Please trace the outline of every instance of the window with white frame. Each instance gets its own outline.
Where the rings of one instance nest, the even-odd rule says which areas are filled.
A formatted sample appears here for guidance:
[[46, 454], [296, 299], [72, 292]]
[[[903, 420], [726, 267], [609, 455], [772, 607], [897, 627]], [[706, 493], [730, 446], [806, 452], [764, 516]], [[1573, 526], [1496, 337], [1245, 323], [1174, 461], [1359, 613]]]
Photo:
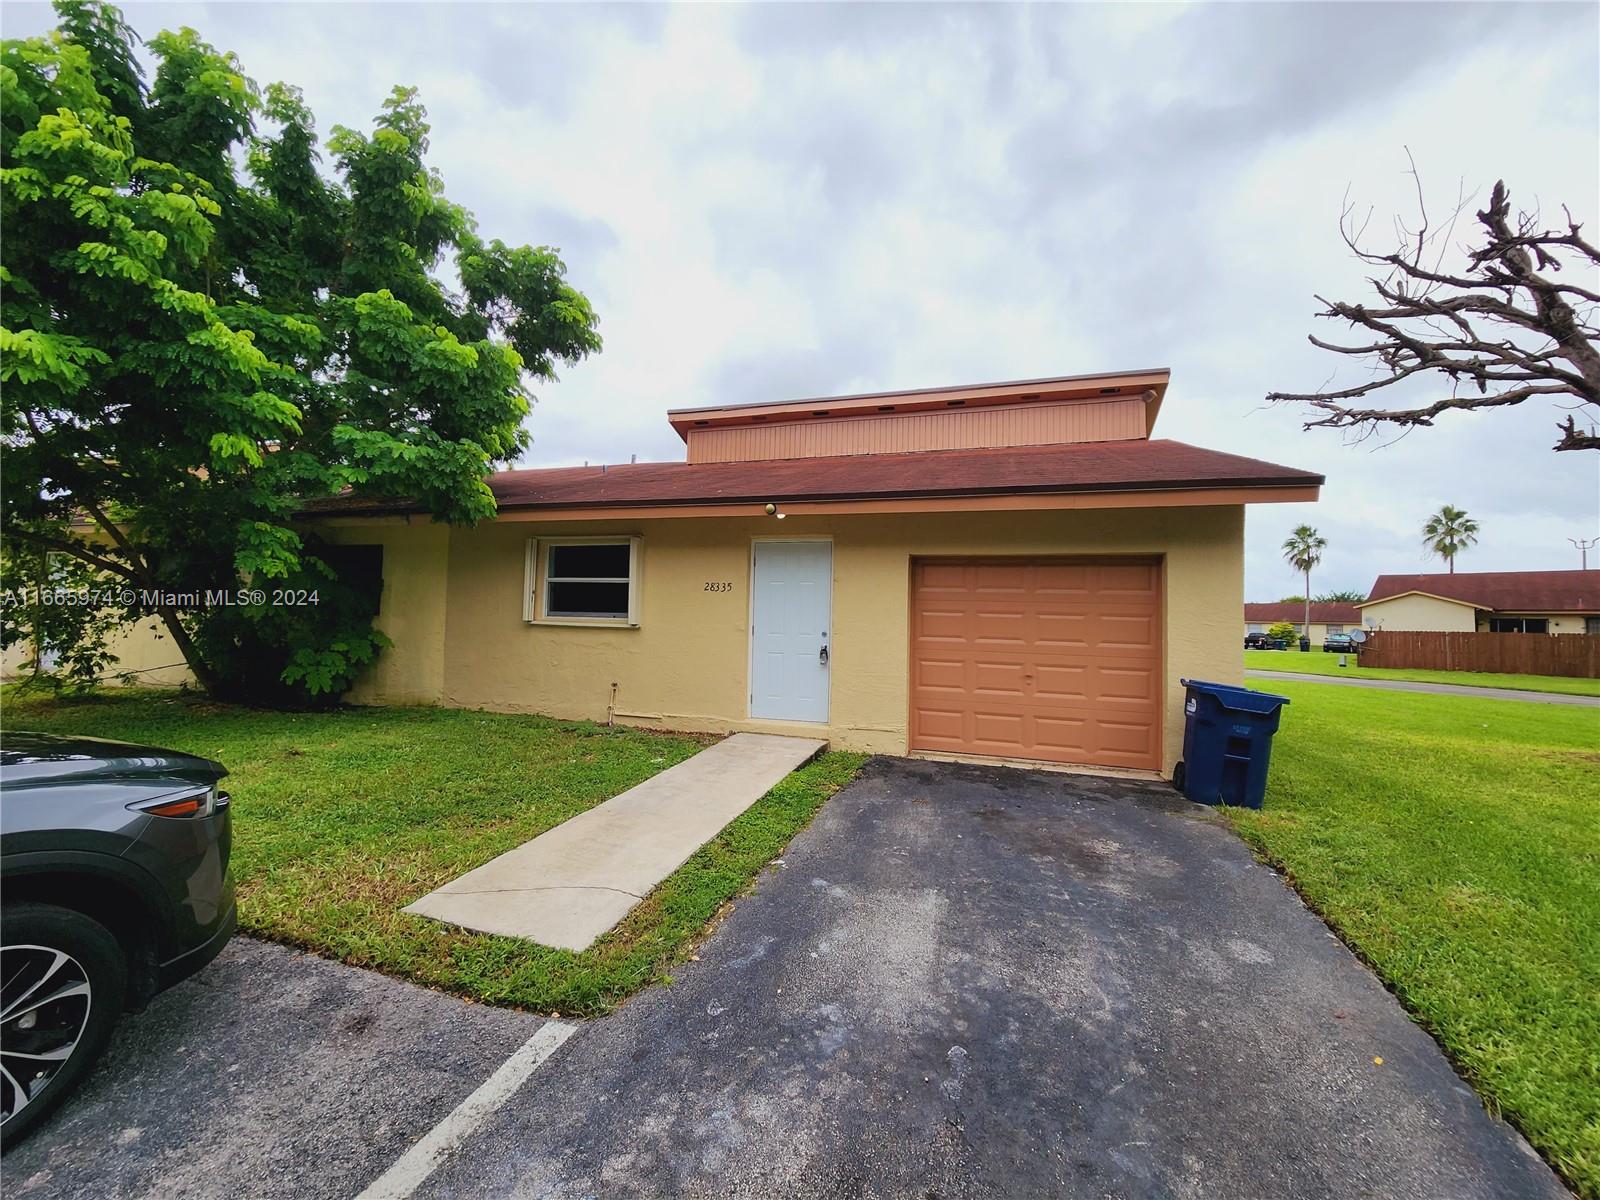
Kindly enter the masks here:
[[635, 537], [606, 538], [559, 538], [531, 540], [528, 551], [528, 582], [525, 618], [531, 622], [612, 624], [634, 626], [638, 625], [639, 539]]
[[1325, 626], [1326, 634], [1341, 634], [1345, 632], [1344, 624], [1330, 623]]
[[1247, 623], [1247, 633], [1258, 634], [1265, 632], [1265, 626], [1261, 623]]

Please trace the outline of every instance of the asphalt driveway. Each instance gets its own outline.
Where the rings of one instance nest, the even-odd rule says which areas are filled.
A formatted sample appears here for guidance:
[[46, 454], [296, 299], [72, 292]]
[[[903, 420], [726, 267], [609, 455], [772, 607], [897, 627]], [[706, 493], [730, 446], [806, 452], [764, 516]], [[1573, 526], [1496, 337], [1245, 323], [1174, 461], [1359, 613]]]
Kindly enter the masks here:
[[1518, 1135], [1493, 1119], [1381, 985], [1232, 834], [1164, 785], [880, 758], [833, 800], [668, 988], [657, 988], [584, 1030], [416, 1193], [428, 1196], [713, 1196], [1453, 1197], [1553, 1197], [1567, 1193]]
[[[1492, 1119], [1388, 993], [1230, 832], [1163, 785], [879, 758], [831, 802], [667, 986], [654, 988], [577, 1033], [445, 1139], [433, 1173], [413, 1172], [399, 1195], [438, 1197], [730, 1196], [1407, 1197], [1565, 1197], [1564, 1189], [1510, 1128]], [[4, 1161], [8, 1196], [349, 1196], [401, 1169], [496, 1080], [543, 1022], [531, 1015], [486, 1008], [276, 947], [240, 941], [209, 969], [125, 1023], [106, 1063], [76, 1100]]]

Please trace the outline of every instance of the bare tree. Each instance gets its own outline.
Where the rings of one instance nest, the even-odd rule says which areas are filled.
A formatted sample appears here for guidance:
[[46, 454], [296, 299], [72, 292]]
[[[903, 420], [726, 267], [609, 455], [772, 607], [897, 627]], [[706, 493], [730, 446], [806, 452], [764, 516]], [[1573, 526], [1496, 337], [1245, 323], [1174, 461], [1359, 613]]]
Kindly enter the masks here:
[[[1581, 227], [1564, 207], [1566, 230], [1542, 229], [1538, 213], [1519, 212], [1513, 221], [1506, 185], [1497, 181], [1486, 209], [1476, 212], [1479, 245], [1464, 247], [1465, 265], [1458, 274], [1443, 269], [1455, 224], [1467, 202], [1463, 200], [1444, 229], [1431, 229], [1418, 180], [1419, 225], [1414, 231], [1397, 222], [1400, 247], [1386, 255], [1361, 248], [1366, 220], [1356, 229], [1348, 202], [1341, 217], [1341, 237], [1354, 254], [1383, 273], [1368, 278], [1382, 303], [1375, 306], [1316, 298], [1325, 308], [1316, 316], [1343, 321], [1365, 334], [1357, 344], [1339, 344], [1309, 336], [1316, 347], [1370, 362], [1374, 377], [1357, 387], [1311, 393], [1269, 392], [1268, 400], [1306, 404], [1322, 412], [1304, 426], [1358, 429], [1364, 437], [1385, 426], [1431, 426], [1440, 415], [1452, 411], [1512, 406], [1539, 395], [1565, 399], [1592, 424], [1585, 430], [1571, 414], [1561, 424], [1556, 450], [1600, 449], [1592, 422], [1600, 403], [1600, 350], [1596, 346], [1600, 291], [1557, 277], [1565, 265], [1576, 267], [1574, 274], [1591, 274], [1600, 268], [1600, 251], [1581, 236]], [[1441, 380], [1448, 394], [1420, 407], [1363, 408], [1357, 402], [1416, 376]]]

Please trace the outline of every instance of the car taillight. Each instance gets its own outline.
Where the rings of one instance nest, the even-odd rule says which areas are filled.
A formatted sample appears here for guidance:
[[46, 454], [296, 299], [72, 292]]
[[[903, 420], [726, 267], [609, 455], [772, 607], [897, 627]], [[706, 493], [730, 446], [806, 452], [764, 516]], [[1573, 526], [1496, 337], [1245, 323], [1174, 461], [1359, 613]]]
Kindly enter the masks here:
[[206, 788], [162, 797], [156, 800], [132, 805], [128, 807], [153, 815], [170, 818], [184, 818], [203, 817], [212, 814], [219, 805], [227, 802], [215, 785]]

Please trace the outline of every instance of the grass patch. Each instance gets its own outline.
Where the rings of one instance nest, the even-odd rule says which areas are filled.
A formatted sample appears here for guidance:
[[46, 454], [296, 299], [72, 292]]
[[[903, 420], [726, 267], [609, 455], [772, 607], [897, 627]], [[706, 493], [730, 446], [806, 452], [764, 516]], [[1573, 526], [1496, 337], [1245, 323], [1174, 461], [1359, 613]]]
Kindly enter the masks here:
[[1287, 873], [1304, 896], [1381, 975], [1411, 1012], [1436, 1037], [1493, 1110], [1509, 1118], [1584, 1197], [1600, 1197], [1600, 711], [1497, 700], [1344, 689], [1293, 683], [1274, 685], [1292, 700], [1276, 740], [1265, 811], [1229, 810], [1229, 819], [1258, 853]]
[[791, 775], [722, 831], [591, 949], [577, 954], [516, 939], [457, 930], [398, 910], [419, 896], [685, 758], [715, 739], [522, 716], [446, 709], [348, 709], [325, 713], [277, 713], [221, 705], [170, 692], [112, 692], [69, 701], [12, 692], [5, 693], [6, 726], [144, 742], [213, 757], [229, 767], [234, 821], [233, 862], [243, 931], [484, 1001], [578, 1016], [602, 1013], [650, 982], [667, 976], [708, 922], [861, 766], [864, 755], [830, 753]]
[[1244, 650], [1245, 668], [1319, 675], [1455, 684], [1462, 686], [1496, 687], [1577, 695], [1600, 696], [1600, 679], [1555, 676], [1401, 668], [1372, 668], [1359, 665], [1355, 655], [1348, 655], [1349, 666], [1342, 668], [1338, 665], [1339, 655], [1321, 651], [1319, 646], [1310, 652], [1259, 650]]

